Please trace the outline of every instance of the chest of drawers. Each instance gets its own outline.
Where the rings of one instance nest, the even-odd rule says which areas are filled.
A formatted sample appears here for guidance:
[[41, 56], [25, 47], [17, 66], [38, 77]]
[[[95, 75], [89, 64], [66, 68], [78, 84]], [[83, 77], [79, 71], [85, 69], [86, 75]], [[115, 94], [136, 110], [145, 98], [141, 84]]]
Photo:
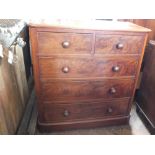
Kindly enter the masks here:
[[48, 131], [74, 129], [80, 128], [97, 127], [108, 125], [116, 125], [123, 124], [128, 122], [132, 102], [140, 69], [148, 32], [151, 30], [130, 23], [114, 22], [91, 21], [86, 23], [74, 23], [74, 22], [64, 25], [59, 23], [49, 24], [30, 24], [30, 37], [35, 83], [35, 87], [37, 96], [38, 114], [38, 125], [40, 129]]

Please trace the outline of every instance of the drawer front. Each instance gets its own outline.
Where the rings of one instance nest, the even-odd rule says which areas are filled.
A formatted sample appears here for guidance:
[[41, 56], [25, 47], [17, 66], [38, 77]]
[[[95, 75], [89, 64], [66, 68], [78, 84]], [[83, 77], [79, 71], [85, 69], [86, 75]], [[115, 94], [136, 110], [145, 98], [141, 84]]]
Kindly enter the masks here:
[[38, 47], [39, 53], [46, 54], [59, 54], [57, 53], [66, 54], [84, 54], [91, 53], [92, 49], [92, 43], [93, 35], [91, 34], [84, 34], [66, 33], [61, 33], [43, 32], [38, 32], [37, 36], [38, 38]]
[[97, 54], [137, 54], [141, 53], [144, 41], [144, 37], [142, 36], [138, 36], [116, 35], [96, 35], [96, 39], [95, 52]]
[[89, 119], [102, 118], [106, 117], [121, 116], [125, 115], [127, 111], [129, 100], [130, 99], [123, 99], [121, 100], [112, 101], [102, 102], [104, 101], [98, 102], [82, 102], [78, 103], [76, 102], [72, 102], [70, 105], [70, 102], [65, 102], [62, 104], [58, 104], [57, 102], [47, 103], [49, 104], [45, 103], [43, 104], [42, 113], [43, 111], [42, 119], [44, 120], [40, 120], [41, 122], [48, 123], [52, 123], [70, 121], [80, 120]]
[[62, 57], [41, 58], [39, 58], [40, 74], [41, 78], [78, 78], [97, 77], [108, 77], [127, 76], [134, 76], [136, 72], [139, 57], [132, 57], [134, 56], [126, 57], [111, 57], [107, 58], [97, 57], [68, 57], [63, 56], [65, 57], [60, 56]]
[[134, 79], [125, 79], [115, 80], [108, 79], [104, 80], [97, 80], [99, 81], [91, 80], [54, 80], [51, 82], [42, 83], [42, 93], [44, 100], [44, 101], [59, 100], [80, 100], [97, 99], [101, 98], [110, 99], [115, 98], [130, 97], [132, 94], [134, 82]]

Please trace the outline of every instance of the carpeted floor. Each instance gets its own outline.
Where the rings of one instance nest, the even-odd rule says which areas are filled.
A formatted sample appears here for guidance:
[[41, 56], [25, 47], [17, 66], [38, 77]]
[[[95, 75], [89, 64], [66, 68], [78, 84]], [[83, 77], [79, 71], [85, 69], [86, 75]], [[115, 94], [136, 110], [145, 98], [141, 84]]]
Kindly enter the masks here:
[[37, 130], [36, 129], [36, 134], [49, 135], [148, 135], [150, 134], [138, 116], [135, 109], [135, 107], [134, 105], [131, 112], [131, 116], [130, 120], [129, 125], [117, 126], [106, 127], [100, 128], [82, 129], [68, 131], [58, 132], [45, 133], [41, 133]]

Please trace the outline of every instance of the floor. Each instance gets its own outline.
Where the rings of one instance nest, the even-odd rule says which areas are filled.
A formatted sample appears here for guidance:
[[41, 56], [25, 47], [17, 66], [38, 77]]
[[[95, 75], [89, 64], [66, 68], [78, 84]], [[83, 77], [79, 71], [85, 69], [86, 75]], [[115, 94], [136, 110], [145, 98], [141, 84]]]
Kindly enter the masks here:
[[108, 127], [98, 128], [87, 129], [67, 131], [59, 132], [44, 133], [40, 133], [37, 129], [35, 133], [37, 135], [41, 134], [44, 135], [150, 135], [149, 131], [146, 128], [140, 119], [136, 112], [135, 106], [134, 105], [131, 112], [131, 116], [130, 120], [129, 125], [117, 126]]

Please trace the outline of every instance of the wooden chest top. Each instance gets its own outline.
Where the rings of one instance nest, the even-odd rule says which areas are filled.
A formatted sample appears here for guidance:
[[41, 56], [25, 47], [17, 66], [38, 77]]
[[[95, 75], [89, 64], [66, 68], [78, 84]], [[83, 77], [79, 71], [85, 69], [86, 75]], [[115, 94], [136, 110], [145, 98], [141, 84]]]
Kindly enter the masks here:
[[119, 31], [126, 31], [143, 32], [150, 32], [151, 30], [137, 25], [129, 22], [111, 21], [92, 20], [84, 20], [86, 21], [75, 20], [77, 21], [73, 20], [68, 21], [60, 20], [40, 20], [42, 21], [33, 22], [35, 21], [30, 22], [29, 26], [32, 27], [46, 27], [48, 28], [53, 27], [58, 28], [77, 29], [81, 29], [98, 30], [102, 30]]

